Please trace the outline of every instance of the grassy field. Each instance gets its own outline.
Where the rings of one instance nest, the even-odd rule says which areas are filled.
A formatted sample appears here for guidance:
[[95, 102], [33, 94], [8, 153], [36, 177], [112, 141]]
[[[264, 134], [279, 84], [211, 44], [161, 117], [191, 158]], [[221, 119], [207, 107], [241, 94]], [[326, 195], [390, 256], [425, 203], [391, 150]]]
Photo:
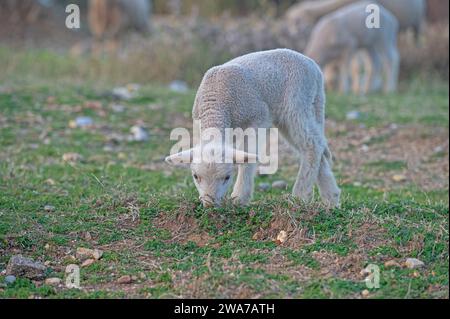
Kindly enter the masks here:
[[[0, 86], [0, 272], [13, 254], [19, 253], [47, 263], [50, 277], [64, 278], [65, 265], [81, 262], [74, 257], [77, 247], [99, 248], [104, 252], [103, 258], [81, 269], [81, 290], [53, 287], [19, 277], [13, 285], [0, 288], [0, 297], [93, 298], [111, 297], [130, 298], [214, 297], [243, 298], [448, 298], [449, 273], [448, 200], [448, 85], [440, 81], [408, 83], [397, 95], [361, 97], [328, 95], [328, 135], [335, 158], [335, 171], [343, 191], [342, 208], [328, 211], [317, 204], [306, 207], [289, 196], [289, 191], [256, 191], [254, 203], [246, 208], [203, 209], [199, 203], [189, 172], [169, 167], [162, 161], [173, 143], [167, 138], [173, 127], [191, 127], [190, 112], [195, 92], [180, 94], [158, 86], [144, 85], [135, 99], [121, 103], [126, 109], [121, 113], [107, 94], [113, 87], [99, 84], [50, 83], [36, 80], [23, 83], [13, 81]], [[285, 179], [292, 187], [297, 166], [290, 150], [283, 145], [280, 169], [275, 176], [259, 176], [257, 183]], [[369, 264], [379, 265], [381, 272], [380, 289], [369, 289], [369, 295], [362, 293], [366, 288], [362, 271]], [[143, 143], [126, 141], [130, 127], [137, 124], [147, 127], [151, 140]], [[402, 267], [386, 267], [385, 262], [395, 260], [401, 265], [409, 257], [415, 257], [426, 263], [424, 268], [413, 270]], [[70, 128], [69, 122], [82, 115], [93, 117], [94, 125], [88, 128]], [[78, 153], [83, 157], [75, 162], [63, 161], [63, 154]], [[131, 284], [118, 284], [117, 279], [124, 275], [136, 276]], [[274, 241], [281, 230], [287, 231], [288, 239], [280, 245]], [[355, 120], [346, 120], [346, 113], [357, 110], [361, 116]], [[53, 205], [54, 211], [45, 211], [45, 205]]]

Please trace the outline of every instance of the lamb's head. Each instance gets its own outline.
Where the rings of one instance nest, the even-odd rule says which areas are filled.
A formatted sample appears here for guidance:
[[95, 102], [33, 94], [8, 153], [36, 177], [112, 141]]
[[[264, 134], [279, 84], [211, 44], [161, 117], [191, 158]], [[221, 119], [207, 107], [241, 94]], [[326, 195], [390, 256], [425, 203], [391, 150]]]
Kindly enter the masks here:
[[235, 164], [252, 163], [256, 163], [256, 155], [247, 153], [243, 151], [237, 150], [230, 148], [225, 148], [215, 145], [216, 146], [198, 147], [166, 157], [166, 162], [173, 165], [184, 166], [188, 165], [192, 173], [194, 183], [198, 191], [200, 200], [205, 207], [221, 206], [233, 179]]
[[199, 197], [205, 207], [216, 206], [220, 206], [222, 203], [225, 195], [232, 181], [234, 169], [233, 164], [227, 163], [197, 163], [199, 164], [191, 163], [191, 169], [194, 183], [199, 193]]

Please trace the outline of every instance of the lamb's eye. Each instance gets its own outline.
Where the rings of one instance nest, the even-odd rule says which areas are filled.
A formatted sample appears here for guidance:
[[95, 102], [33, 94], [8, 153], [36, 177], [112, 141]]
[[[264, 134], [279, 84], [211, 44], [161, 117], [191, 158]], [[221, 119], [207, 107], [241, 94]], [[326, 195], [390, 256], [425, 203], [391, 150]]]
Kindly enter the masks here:
[[196, 174], [193, 175], [193, 176], [195, 180], [198, 180], [196, 181], [200, 182], [200, 177]]
[[229, 175], [225, 177], [224, 180], [226, 182], [232, 177]]

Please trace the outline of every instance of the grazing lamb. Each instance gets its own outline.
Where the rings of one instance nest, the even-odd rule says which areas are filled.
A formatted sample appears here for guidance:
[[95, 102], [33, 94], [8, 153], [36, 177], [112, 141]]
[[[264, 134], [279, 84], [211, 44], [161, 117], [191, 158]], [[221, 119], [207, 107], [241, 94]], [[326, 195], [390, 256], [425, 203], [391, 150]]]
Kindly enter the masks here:
[[[314, 183], [318, 184], [323, 201], [328, 205], [336, 207], [339, 203], [340, 191], [331, 170], [331, 156], [325, 136], [324, 127], [325, 123], [324, 114], [325, 97], [322, 72], [315, 62], [301, 54], [287, 48], [253, 53], [239, 57], [220, 66], [214, 67], [206, 73], [198, 90], [193, 109], [193, 120], [201, 122], [202, 129], [216, 128], [223, 133], [228, 128], [240, 128], [244, 130], [248, 128], [269, 128], [275, 126], [299, 153], [301, 165], [292, 194], [306, 201], [311, 201]], [[234, 165], [239, 162], [237, 178], [231, 197], [236, 205], [247, 205], [252, 198], [256, 168], [256, 155], [237, 150], [233, 157], [233, 163], [214, 163], [208, 160], [190, 165], [195, 184], [204, 206], [220, 205], [230, 183]], [[200, 146], [198, 145], [192, 149], [166, 157], [167, 162], [175, 165], [192, 161], [193, 155]], [[213, 145], [212, 148], [222, 152], [222, 145]]]
[[374, 84], [375, 76], [380, 69], [386, 73], [386, 79], [383, 86], [384, 92], [394, 92], [397, 87], [399, 67], [399, 55], [397, 46], [398, 22], [394, 15], [384, 8], [380, 6], [380, 28], [368, 28], [366, 24], [367, 14], [366, 9], [372, 2], [362, 1], [344, 7], [320, 19], [313, 31], [306, 50], [306, 55], [315, 60], [322, 68], [331, 63], [339, 63], [339, 91], [346, 94], [349, 90], [349, 73], [353, 56], [360, 50], [366, 50], [371, 60], [367, 72], [368, 79], [365, 84], [362, 93], [366, 94]]

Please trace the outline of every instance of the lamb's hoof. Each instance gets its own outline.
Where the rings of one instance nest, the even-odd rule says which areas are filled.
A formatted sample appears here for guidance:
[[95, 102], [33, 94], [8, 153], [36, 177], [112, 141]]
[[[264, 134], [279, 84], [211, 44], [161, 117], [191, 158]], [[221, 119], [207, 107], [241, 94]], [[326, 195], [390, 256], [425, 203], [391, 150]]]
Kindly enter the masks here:
[[232, 199], [233, 205], [238, 206], [247, 206], [250, 202], [251, 199], [247, 197], [238, 197], [240, 196], [233, 197], [232, 195]]
[[322, 198], [323, 202], [328, 208], [339, 208], [340, 206], [340, 190], [339, 192], [328, 194]]

